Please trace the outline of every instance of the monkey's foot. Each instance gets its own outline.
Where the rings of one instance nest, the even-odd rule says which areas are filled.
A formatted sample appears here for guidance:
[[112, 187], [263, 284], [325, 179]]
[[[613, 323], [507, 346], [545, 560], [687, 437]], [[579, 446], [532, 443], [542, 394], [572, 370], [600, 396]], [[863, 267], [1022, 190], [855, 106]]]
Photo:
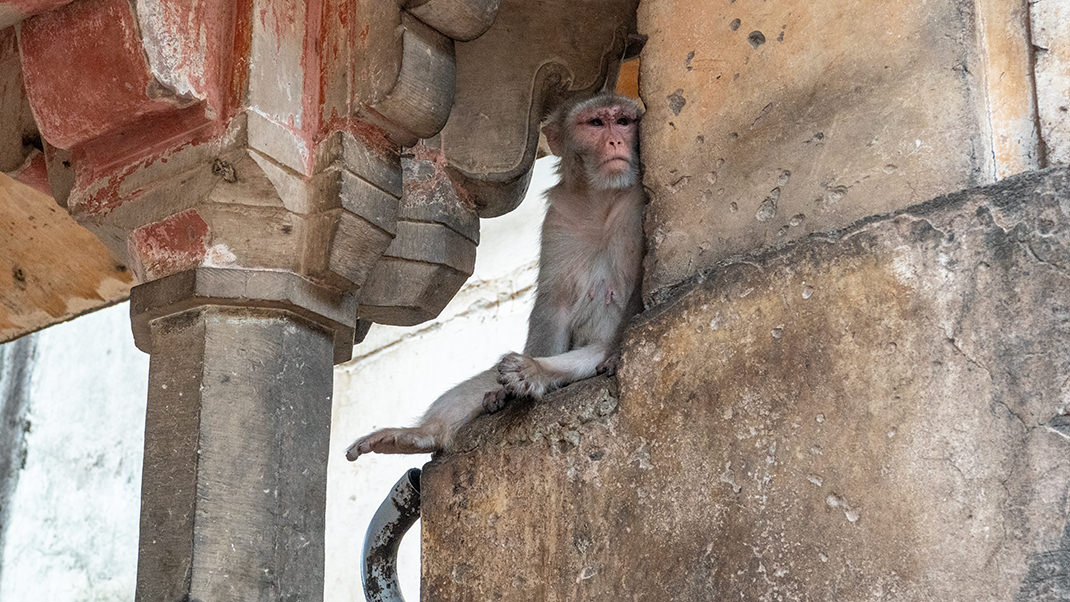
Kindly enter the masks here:
[[507, 404], [509, 400], [509, 393], [506, 389], [503, 388], [487, 392], [482, 401], [482, 406], [485, 412], [489, 414], [495, 413], [502, 410]]
[[349, 461], [355, 461], [360, 455], [372, 452], [390, 454], [427, 453], [438, 450], [441, 446], [434, 435], [419, 428], [388, 428], [373, 432], [355, 441], [346, 451], [346, 456]]
[[619, 365], [621, 357], [619, 352], [617, 352], [612, 354], [600, 363], [597, 365], [596, 370], [597, 374], [611, 376], [615, 375]]
[[498, 373], [498, 381], [503, 387], [506, 392], [517, 396], [538, 399], [549, 389], [549, 380], [544, 371], [535, 359], [523, 354], [511, 353], [503, 356], [497, 367]]

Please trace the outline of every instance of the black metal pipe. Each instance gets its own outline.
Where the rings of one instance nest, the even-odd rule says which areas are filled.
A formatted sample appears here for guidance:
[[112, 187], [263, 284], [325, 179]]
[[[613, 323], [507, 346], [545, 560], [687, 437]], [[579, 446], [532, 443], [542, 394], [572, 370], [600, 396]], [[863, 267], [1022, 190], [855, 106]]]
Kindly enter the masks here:
[[372, 518], [365, 536], [363, 549], [362, 580], [367, 602], [404, 602], [398, 581], [397, 566], [397, 554], [402, 538], [420, 516], [420, 468], [412, 468], [406, 472], [391, 490]]

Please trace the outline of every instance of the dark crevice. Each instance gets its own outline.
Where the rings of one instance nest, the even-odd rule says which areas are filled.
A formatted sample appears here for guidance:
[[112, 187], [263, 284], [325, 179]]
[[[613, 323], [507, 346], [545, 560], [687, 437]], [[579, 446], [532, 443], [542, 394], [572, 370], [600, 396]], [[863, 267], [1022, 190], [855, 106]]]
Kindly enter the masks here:
[[9, 522], [10, 500], [17, 484], [19, 476], [25, 464], [27, 452], [25, 438], [31, 427], [28, 416], [29, 396], [29, 385], [36, 345], [35, 337], [31, 335], [0, 346], [0, 572], [5, 563], [2, 555]]
[[1042, 169], [1048, 167], [1048, 151], [1044, 135], [1040, 109], [1039, 92], [1036, 75], [1038, 49], [1041, 53], [1047, 49], [1041, 49], [1033, 43], [1034, 39], [1032, 24], [1032, 18], [1033, 8], [1032, 3], [1028, 3], [1025, 19], [1025, 25], [1029, 51], [1029, 83], [1032, 89], [1033, 114], [1034, 124], [1037, 134], [1037, 166]]

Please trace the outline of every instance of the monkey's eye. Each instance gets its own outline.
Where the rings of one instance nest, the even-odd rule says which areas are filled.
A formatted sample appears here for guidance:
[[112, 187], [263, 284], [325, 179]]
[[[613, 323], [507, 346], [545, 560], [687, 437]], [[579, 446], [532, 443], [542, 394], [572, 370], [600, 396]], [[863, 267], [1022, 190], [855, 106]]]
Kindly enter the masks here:
[[617, 125], [625, 126], [630, 125], [631, 121], [629, 118], [625, 117], [621, 117], [616, 120]]
[[588, 124], [595, 127], [601, 127], [605, 124], [604, 123], [600, 118], [594, 118], [590, 120], [589, 119]]

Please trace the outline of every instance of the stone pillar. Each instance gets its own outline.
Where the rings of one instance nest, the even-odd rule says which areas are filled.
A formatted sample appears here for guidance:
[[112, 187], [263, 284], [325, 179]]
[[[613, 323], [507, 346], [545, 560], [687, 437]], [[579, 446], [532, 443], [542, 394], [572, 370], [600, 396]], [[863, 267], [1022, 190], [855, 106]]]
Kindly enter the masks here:
[[206, 305], [154, 320], [143, 485], [137, 600], [322, 600], [324, 511], [330, 415], [333, 333], [284, 310], [240, 308]]
[[[143, 284], [133, 290], [131, 311], [138, 345], [152, 354], [146, 427], [137, 600], [145, 601], [195, 599], [207, 602], [233, 600], [321, 600], [323, 595], [323, 539], [333, 363], [347, 359], [352, 347], [355, 297], [329, 294], [289, 274], [200, 269]], [[257, 300], [242, 297], [257, 292]]]

